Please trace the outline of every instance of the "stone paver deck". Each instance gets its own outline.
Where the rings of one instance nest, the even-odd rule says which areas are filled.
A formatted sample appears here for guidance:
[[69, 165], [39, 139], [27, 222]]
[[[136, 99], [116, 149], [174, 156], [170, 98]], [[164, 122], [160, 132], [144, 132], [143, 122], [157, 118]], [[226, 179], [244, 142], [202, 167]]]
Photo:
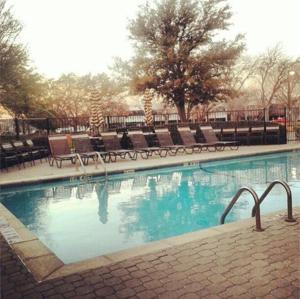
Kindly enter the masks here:
[[123, 261], [91, 270], [77, 273], [72, 275], [37, 283], [4, 239], [0, 235], [1, 253], [1, 299], [25, 298], [144, 298], [278, 298], [300, 298], [300, 260], [299, 256], [300, 248], [300, 209], [296, 208], [294, 214], [298, 221], [294, 223], [286, 223], [282, 218], [279, 214], [262, 217], [264, 232], [254, 232], [252, 226], [239, 228], [237, 222], [235, 230], [212, 237], [190, 242]]

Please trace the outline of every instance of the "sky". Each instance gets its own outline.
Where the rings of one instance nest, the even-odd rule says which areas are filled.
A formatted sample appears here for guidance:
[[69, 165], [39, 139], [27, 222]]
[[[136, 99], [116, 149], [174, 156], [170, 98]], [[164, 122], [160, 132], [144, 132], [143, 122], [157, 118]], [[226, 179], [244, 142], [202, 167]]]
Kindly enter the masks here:
[[[130, 58], [133, 53], [131, 43], [128, 37], [129, 33], [127, 27], [130, 19], [134, 18], [140, 5], [146, 2], [146, 0], [6, 0], [11, 7], [14, 15], [23, 25], [23, 30], [20, 39], [27, 47], [32, 63], [40, 73], [50, 78], [57, 78], [63, 73], [73, 72], [80, 75], [90, 73], [94, 74], [108, 71], [113, 62], [113, 57]], [[232, 39], [238, 33], [246, 34], [245, 40], [248, 54], [257, 55], [280, 43], [283, 50], [287, 55], [295, 58], [300, 56], [300, 42], [299, 38], [300, 20], [299, 16], [300, 6], [300, 0], [227, 0], [233, 11], [232, 26], [225, 36]]]

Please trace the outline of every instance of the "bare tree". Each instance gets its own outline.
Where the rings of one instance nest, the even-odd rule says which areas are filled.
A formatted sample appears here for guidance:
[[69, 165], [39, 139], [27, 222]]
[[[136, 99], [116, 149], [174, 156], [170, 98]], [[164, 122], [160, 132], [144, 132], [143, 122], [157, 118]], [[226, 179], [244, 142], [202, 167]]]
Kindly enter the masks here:
[[261, 104], [264, 108], [269, 108], [271, 104], [280, 101], [280, 95], [286, 86], [289, 79], [289, 73], [294, 67], [297, 63], [298, 59], [293, 60], [285, 56], [278, 45], [271, 49], [270, 49], [264, 54], [259, 57], [259, 60], [256, 75], [256, 83], [258, 84], [259, 96], [259, 100]]

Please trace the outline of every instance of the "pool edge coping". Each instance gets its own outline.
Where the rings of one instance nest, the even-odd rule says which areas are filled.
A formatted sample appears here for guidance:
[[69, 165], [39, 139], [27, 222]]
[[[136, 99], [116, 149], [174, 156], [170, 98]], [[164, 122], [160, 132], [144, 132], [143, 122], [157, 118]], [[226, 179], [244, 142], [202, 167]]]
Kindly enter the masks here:
[[[297, 145], [290, 148], [286, 148], [266, 149], [259, 152], [253, 153], [242, 153], [237, 150], [232, 150], [233, 153], [239, 153], [235, 155], [231, 155], [227, 157], [204, 157], [202, 158], [190, 156], [191, 157], [190, 161], [179, 162], [169, 161], [170, 163], [159, 165], [160, 164], [154, 165], [138, 166], [133, 164], [132, 167], [116, 170], [108, 170], [106, 175], [110, 174], [114, 175], [117, 174], [121, 174], [131, 172], [137, 172], [162, 168], [193, 165], [191, 164], [196, 163], [203, 163], [216, 161], [227, 160], [256, 156], [286, 152], [292, 152], [300, 150], [300, 144], [295, 144]], [[78, 181], [83, 174], [78, 174], [73, 175], [67, 174], [61, 174], [53, 176], [47, 176], [43, 178], [37, 178], [33, 179], [23, 180], [8, 181], [0, 182], [0, 188], [7, 188], [16, 187], [21, 184], [24, 185], [30, 185], [36, 183], [58, 182], [73, 178], [78, 178]], [[105, 172], [106, 171], [102, 170], [88, 172], [86, 176], [93, 177], [101, 177], [105, 176]]]
[[[199, 241], [207, 238], [214, 237], [222, 234], [244, 229], [250, 229], [255, 230], [254, 218], [249, 218], [222, 225], [215, 226], [211, 228], [204, 229], [165, 239], [144, 244], [136, 247], [123, 250], [112, 253], [99, 256], [68, 264], [64, 264], [53, 252], [18, 219], [5, 207], [0, 202], [0, 217], [5, 218], [11, 228], [13, 228], [22, 239], [21, 241], [9, 244], [13, 249], [27, 269], [30, 271], [37, 282], [41, 282], [63, 277], [80, 272], [94, 269], [120, 262], [130, 258], [134, 258], [139, 256], [156, 252], [161, 250], [165, 250], [174, 246], [186, 244], [195, 241]], [[286, 214], [286, 210], [278, 211], [266, 214], [262, 222], [262, 227], [275, 216], [282, 219]], [[300, 207], [294, 207], [293, 212], [300, 212]]]

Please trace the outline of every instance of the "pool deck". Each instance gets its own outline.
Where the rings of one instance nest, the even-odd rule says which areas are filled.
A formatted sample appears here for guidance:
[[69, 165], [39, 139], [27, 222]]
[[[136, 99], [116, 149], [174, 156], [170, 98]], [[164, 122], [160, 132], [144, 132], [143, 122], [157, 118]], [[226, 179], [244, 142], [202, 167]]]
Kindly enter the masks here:
[[[300, 150], [300, 144], [286, 144], [282, 145], [247, 146], [241, 147], [237, 150], [238, 151], [227, 149], [221, 152], [205, 152], [190, 154], [178, 154], [175, 156], [168, 156], [164, 158], [157, 156], [150, 157], [149, 159], [145, 160], [140, 157], [135, 161], [118, 159], [117, 163], [105, 163], [107, 173], [128, 172], [132, 171], [177, 165], [189, 163], [210, 161], [213, 160], [220, 160], [259, 154], [270, 153], [293, 150]], [[37, 160], [35, 166], [30, 166], [28, 162], [25, 169], [21, 168], [21, 171], [16, 167], [10, 167], [8, 172], [4, 171], [0, 172], [0, 187], [4, 185], [22, 183], [39, 182], [45, 180], [52, 180], [75, 176], [79, 177], [84, 174], [83, 170], [80, 166], [79, 163], [75, 166], [68, 161], [64, 163], [62, 168], [57, 168], [56, 166], [50, 167], [48, 163], [44, 161], [41, 163]], [[102, 175], [105, 173], [103, 165], [91, 164], [86, 167], [86, 173], [89, 175]]]
[[202, 238], [195, 240], [186, 236], [186, 242], [174, 242], [173, 246], [137, 256], [96, 268], [57, 278], [52, 279], [37, 283], [32, 275], [24, 266], [17, 255], [0, 235], [1, 255], [1, 298], [35, 298], [143, 298], [282, 298], [300, 298], [300, 244], [299, 240], [300, 232], [300, 209], [296, 208], [293, 213], [298, 222], [290, 223], [286, 222], [282, 219], [286, 211], [262, 217], [264, 232], [257, 232], [253, 230], [253, 225], [240, 225], [236, 223], [225, 225], [222, 233], [209, 236], [204, 234]]
[[[52, 255], [19, 221], [2, 209], [0, 213], [14, 227], [22, 239], [9, 246], [0, 233], [1, 285], [1, 298], [300, 298], [300, 208], [294, 208], [294, 215], [297, 221], [290, 223], [284, 221], [285, 211], [262, 216], [262, 227], [266, 229], [262, 232], [254, 231], [254, 219], [248, 219], [152, 243], [132, 249], [69, 265], [57, 264]], [[236, 151], [214, 152], [163, 158], [157, 157], [148, 160], [122, 161], [106, 165], [108, 173], [130, 171], [134, 169], [143, 169], [228, 158], [289, 150], [298, 150], [300, 145], [290, 145], [243, 147]], [[67, 166], [60, 169], [38, 162], [35, 166], [20, 170], [13, 168], [1, 174], [0, 185], [56, 179], [67, 176], [80, 176], [80, 170], [76, 170], [74, 166]], [[100, 165], [98, 171], [93, 164], [86, 168], [88, 174], [104, 173]]]

